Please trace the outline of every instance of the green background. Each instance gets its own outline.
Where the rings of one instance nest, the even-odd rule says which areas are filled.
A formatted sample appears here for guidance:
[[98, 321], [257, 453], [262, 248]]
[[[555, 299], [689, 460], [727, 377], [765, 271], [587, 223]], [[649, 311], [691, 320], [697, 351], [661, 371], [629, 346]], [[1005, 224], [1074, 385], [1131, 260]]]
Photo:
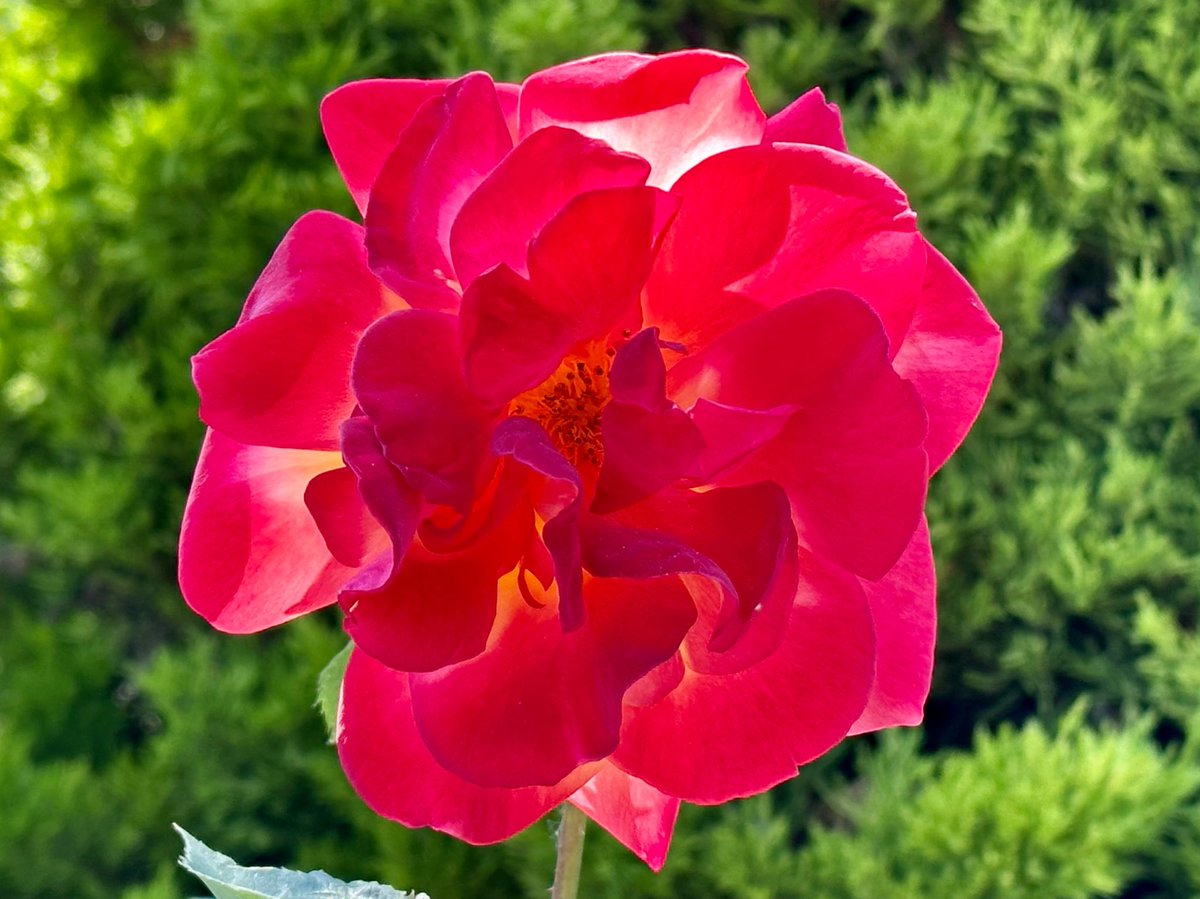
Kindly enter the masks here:
[[324, 92], [354, 77], [452, 75], [477, 67], [507, 79], [596, 50], [711, 46], [744, 54], [762, 105], [773, 111], [816, 82], [844, 108], [851, 150], [890, 172], [909, 193], [928, 236], [967, 273], [1006, 332], [1005, 353], [990, 404], [964, 448], [933, 482], [929, 507], [940, 578], [939, 662], [924, 728], [852, 740], [769, 795], [715, 809], [685, 808], [665, 872], [657, 877], [593, 828], [583, 875], [587, 897], [1182, 897], [1200, 894], [1200, 324], [1200, 3], [1184, 0], [431, 0], [5, 0], [0, 9], [0, 896], [161, 899], [199, 893], [175, 868], [173, 821], [244, 863], [282, 864], [427, 890], [434, 898], [543, 896], [553, 862], [546, 823], [501, 846], [479, 849], [373, 818], [347, 788], [313, 702], [316, 674], [344, 642], [332, 612], [246, 639], [214, 635], [184, 607], [174, 581], [174, 541], [201, 432], [187, 358], [234, 321], [248, 287], [292, 219], [313, 206], [351, 212], [320, 132], [316, 106]]

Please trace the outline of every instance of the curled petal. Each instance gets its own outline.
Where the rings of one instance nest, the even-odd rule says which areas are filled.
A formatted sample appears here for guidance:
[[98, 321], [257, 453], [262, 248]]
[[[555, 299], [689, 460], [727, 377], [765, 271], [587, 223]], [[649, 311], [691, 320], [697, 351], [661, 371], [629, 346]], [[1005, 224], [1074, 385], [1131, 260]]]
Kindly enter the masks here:
[[583, 488], [579, 472], [555, 450], [548, 436], [540, 426], [527, 418], [515, 417], [508, 419], [496, 428], [493, 438], [493, 451], [498, 455], [509, 457], [542, 479], [536, 503], [539, 515], [544, 521], [542, 537], [553, 563], [555, 581], [558, 585], [559, 611], [562, 629], [569, 632], [582, 626], [584, 613], [583, 588], [578, 523]]
[[238, 324], [199, 352], [193, 360], [193, 374], [201, 399], [200, 416], [212, 427], [243, 443], [291, 448], [331, 450], [338, 447], [338, 428], [355, 406], [348, 378], [355, 345], [368, 324], [400, 304], [367, 269], [361, 227], [329, 212], [312, 212], [299, 219], [285, 236], [252, 290]]
[[345, 466], [320, 473], [309, 482], [304, 493], [305, 505], [321, 533], [332, 556], [345, 566], [358, 568], [385, 548], [387, 536], [366, 506], [359, 491], [358, 478], [352, 470]]
[[305, 507], [305, 491], [311, 479], [342, 464], [336, 453], [266, 448], [240, 444], [211, 429], [207, 432], [183, 518], [179, 557], [179, 582], [187, 603], [217, 629], [231, 633], [257, 632], [336, 601], [337, 590], [354, 571], [331, 557], [322, 534]]
[[936, 470], [960, 444], [981, 409], [997, 367], [1002, 338], [998, 328], [969, 284], [937, 250], [928, 245], [929, 264], [924, 284], [911, 325], [894, 359], [896, 371], [912, 381], [929, 415], [929, 435], [926, 442], [931, 470]]
[[785, 303], [726, 334], [702, 352], [683, 359], [669, 373], [669, 387], [681, 405], [701, 397], [732, 407], [769, 410], [793, 404], [797, 409], [777, 435], [720, 477], [727, 484], [772, 480], [786, 488], [802, 543], [866, 578], [879, 578], [891, 568], [909, 541], [921, 518], [927, 482], [927, 460], [923, 445], [927, 427], [924, 410], [912, 385], [898, 376], [888, 360], [888, 342], [877, 317], [859, 298], [838, 291], [828, 291]]
[[379, 320], [363, 336], [353, 365], [352, 384], [359, 403], [374, 427], [387, 459], [398, 468], [406, 481], [433, 503], [450, 505], [465, 512], [483, 483], [491, 416], [467, 388], [459, 356], [457, 322], [451, 315], [423, 310], [403, 310]]
[[874, 675], [874, 643], [870, 610], [856, 578], [804, 551], [800, 554], [800, 585], [782, 642], [776, 650], [734, 676], [701, 674], [689, 669], [680, 682], [658, 702], [640, 709], [629, 705], [614, 763], [663, 792], [689, 802], [715, 804], [761, 792], [795, 775], [797, 767], [824, 753], [845, 736], [864, 708]]
[[599, 770], [599, 765], [581, 766], [553, 785], [495, 788], [477, 785], [444, 769], [425, 746], [414, 719], [407, 675], [385, 667], [357, 649], [351, 655], [342, 688], [337, 731], [337, 751], [350, 783], [376, 813], [411, 827], [427, 826], [478, 845], [499, 842], [524, 829], [576, 791]]
[[575, 198], [544, 227], [529, 247], [527, 281], [503, 264], [474, 280], [464, 297], [461, 314], [463, 352], [469, 383], [481, 399], [495, 407], [543, 381], [557, 368], [564, 355], [579, 342], [606, 337], [618, 326], [637, 317], [637, 296], [652, 263], [656, 239], [665, 222], [664, 210], [674, 207], [668, 196], [651, 188], [635, 187], [591, 191]]
[[603, 514], [637, 501], [676, 481], [692, 468], [705, 445], [700, 433], [690, 417], [665, 397], [666, 371], [655, 329], [649, 329], [638, 334], [618, 351], [612, 365], [610, 380], [613, 398], [603, 411], [601, 430], [604, 446], [604, 462], [599, 475], [592, 512]]
[[476, 784], [501, 787], [557, 783], [581, 765], [607, 757], [616, 747], [621, 720], [621, 701], [632, 684], [674, 654], [696, 615], [686, 590], [676, 577], [636, 580], [595, 578], [584, 583], [585, 624], [571, 633], [563, 633], [553, 607], [532, 608], [520, 596], [513, 575], [503, 581], [500, 611], [486, 652], [473, 659], [433, 673], [409, 676], [417, 726], [434, 757], [449, 770]]
[[813, 88], [767, 120], [763, 142], [768, 143], [784, 142], [821, 145], [845, 153], [847, 149], [840, 110], [836, 104], [826, 102], [824, 94], [820, 88]]
[[650, 166], [637, 156], [617, 152], [601, 142], [563, 128], [551, 127], [539, 131], [521, 143], [493, 169], [464, 204], [453, 225], [450, 240], [455, 272], [465, 288], [476, 276], [502, 262], [521, 274], [527, 274], [526, 255], [530, 240], [575, 196], [593, 190], [644, 184]]
[[936, 578], [927, 524], [922, 521], [909, 546], [891, 571], [881, 581], [862, 584], [870, 606], [876, 635], [876, 674], [867, 706], [849, 732], [855, 734], [896, 726], [910, 726], [920, 724], [931, 681], [936, 630]]
[[440, 309], [456, 308], [461, 290], [451, 261], [450, 235], [453, 222], [470, 194], [513, 146], [493, 81], [484, 73], [472, 73], [450, 84], [442, 96], [426, 103], [415, 115], [384, 164], [372, 189], [365, 217], [370, 268], [413, 306]]
[[703, 50], [688, 50], [656, 56], [628, 53], [613, 53], [567, 63], [534, 74], [524, 82], [520, 106], [520, 132], [524, 138], [542, 127], [561, 125], [602, 140], [618, 150], [636, 153], [651, 163], [650, 184], [666, 187], [699, 161], [725, 149], [760, 143], [766, 118], [754, 98], [745, 76], [746, 64], [736, 57]]
[[441, 96], [450, 81], [446, 80], [384, 79], [370, 79], [352, 82], [337, 88], [322, 100], [320, 112], [323, 129], [335, 162], [360, 212], [365, 214], [370, 190], [385, 162], [418, 109], [430, 99]]
[[904, 195], [889, 178], [864, 162], [820, 146], [780, 144], [741, 148], [704, 161], [671, 188], [682, 205], [666, 235], [644, 298], [647, 324], [660, 326], [666, 338], [679, 341], [694, 351], [762, 310], [821, 289], [842, 289], [862, 297], [882, 320], [895, 352], [911, 322], [925, 269], [925, 245]]
[[678, 799], [664, 794], [637, 778], [627, 774], [608, 763], [590, 780], [570, 797], [569, 801], [638, 856], [655, 872], [660, 871], [665, 861], [680, 804]]

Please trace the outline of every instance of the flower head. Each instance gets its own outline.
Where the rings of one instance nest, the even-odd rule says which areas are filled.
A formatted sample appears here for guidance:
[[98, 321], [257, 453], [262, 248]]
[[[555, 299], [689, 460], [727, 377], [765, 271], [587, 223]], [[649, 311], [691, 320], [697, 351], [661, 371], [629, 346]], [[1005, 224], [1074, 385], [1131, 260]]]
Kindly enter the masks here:
[[769, 120], [753, 100], [740, 59], [701, 50], [660, 55], [612, 54], [556, 66], [510, 86], [476, 72], [454, 81], [363, 80], [337, 89], [321, 106], [326, 138], [365, 223], [315, 211], [288, 232], [249, 296], [240, 321], [193, 360], [202, 416], [209, 426], [182, 528], [179, 579], [189, 604], [222, 631], [252, 632], [338, 602], [354, 647], [341, 692], [337, 744], [349, 781], [379, 814], [481, 843], [507, 838], [564, 800], [574, 803], [656, 868], [662, 864], [680, 800], [713, 804], [770, 789], [849, 734], [919, 721], [931, 674], [935, 580], [923, 510], [927, 479], [962, 440], [983, 401], [999, 355], [1000, 334], [968, 284], [920, 234], [904, 194], [880, 171], [846, 153], [838, 111], [815, 89]]

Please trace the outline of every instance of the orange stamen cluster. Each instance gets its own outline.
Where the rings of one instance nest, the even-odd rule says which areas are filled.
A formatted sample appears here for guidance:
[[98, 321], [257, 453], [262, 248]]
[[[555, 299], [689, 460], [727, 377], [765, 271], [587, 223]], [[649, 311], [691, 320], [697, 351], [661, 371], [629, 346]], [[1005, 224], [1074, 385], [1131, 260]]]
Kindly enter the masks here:
[[598, 343], [588, 344], [582, 353], [566, 357], [555, 372], [546, 381], [514, 399], [509, 407], [509, 414], [531, 418], [544, 428], [558, 450], [578, 468], [586, 464], [598, 467], [603, 460], [603, 446], [600, 433], [601, 413], [611, 396], [608, 380], [614, 349]]

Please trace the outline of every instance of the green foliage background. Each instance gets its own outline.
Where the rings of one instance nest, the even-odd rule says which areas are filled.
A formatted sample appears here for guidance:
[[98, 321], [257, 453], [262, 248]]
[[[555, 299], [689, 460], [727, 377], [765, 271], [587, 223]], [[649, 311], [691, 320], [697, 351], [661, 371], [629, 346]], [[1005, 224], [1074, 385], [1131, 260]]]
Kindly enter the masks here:
[[1006, 350], [992, 401], [962, 452], [934, 479], [930, 503], [941, 585], [939, 663], [925, 727], [850, 742], [769, 795], [717, 809], [685, 808], [666, 872], [656, 877], [594, 830], [584, 872], [588, 897], [889, 897], [943, 899], [1200, 895], [1200, 111], [1200, 4], [1187, 0], [366, 0], [4, 0], [0, 27], [0, 896], [167, 899], [197, 892], [176, 871], [172, 819], [238, 861], [289, 865], [423, 889], [435, 897], [543, 896], [553, 862], [545, 823], [502, 846], [479, 849], [373, 818], [347, 788], [313, 705], [315, 675], [343, 643], [332, 615], [250, 639], [214, 636], [184, 608], [173, 579], [177, 525], [201, 432], [186, 360], [234, 320], [246, 291], [290, 221], [313, 206], [351, 212], [320, 135], [316, 104], [334, 85], [363, 76], [437, 76], [481, 67], [508, 79], [570, 57], [608, 49], [710, 45], [746, 55], [762, 104], [775, 109], [816, 82], [844, 107], [851, 149], [889, 172], [907, 189], [929, 235], [969, 276], [1006, 331]]

